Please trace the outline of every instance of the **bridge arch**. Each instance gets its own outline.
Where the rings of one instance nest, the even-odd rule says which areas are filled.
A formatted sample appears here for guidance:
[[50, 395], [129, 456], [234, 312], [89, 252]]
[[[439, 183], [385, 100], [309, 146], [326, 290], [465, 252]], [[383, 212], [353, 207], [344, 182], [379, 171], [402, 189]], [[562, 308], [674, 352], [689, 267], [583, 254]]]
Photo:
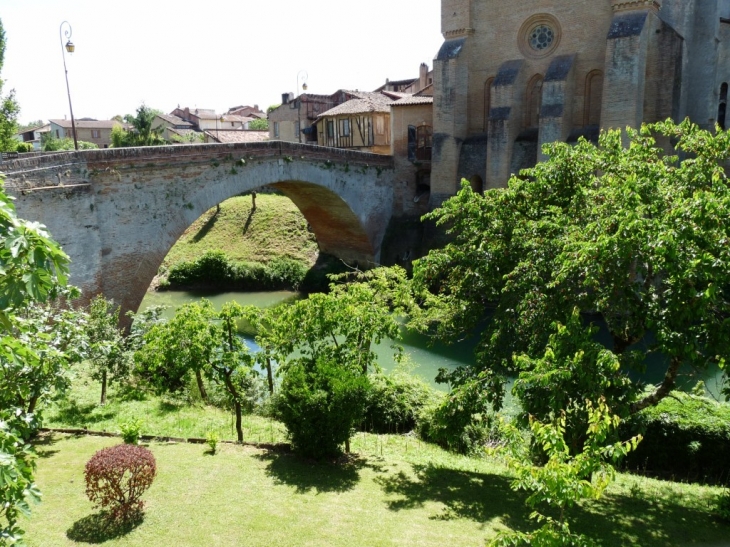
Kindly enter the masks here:
[[206, 211], [230, 197], [268, 185], [277, 188], [296, 204], [312, 227], [323, 252], [363, 264], [379, 261], [380, 247], [393, 207], [392, 159], [388, 157], [290, 143], [273, 142], [239, 145], [199, 145], [75, 152], [20, 160], [3, 165], [8, 178], [7, 190], [16, 196], [18, 212], [22, 217], [43, 222], [72, 258], [71, 282], [80, 286], [86, 298], [101, 292], [121, 304], [123, 311], [137, 309], [147, 288], [169, 250], [189, 226]]

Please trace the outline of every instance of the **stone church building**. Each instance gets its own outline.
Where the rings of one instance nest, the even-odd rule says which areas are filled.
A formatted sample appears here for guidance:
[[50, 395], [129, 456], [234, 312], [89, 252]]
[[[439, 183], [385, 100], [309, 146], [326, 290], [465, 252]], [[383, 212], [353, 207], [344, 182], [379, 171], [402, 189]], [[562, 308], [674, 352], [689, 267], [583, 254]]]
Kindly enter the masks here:
[[573, 142], [582, 136], [595, 141], [601, 128], [618, 128], [671, 118], [678, 121], [688, 117], [703, 127], [725, 126], [730, 64], [730, 0], [442, 0], [442, 32], [445, 40], [434, 62], [433, 148], [430, 207], [434, 207], [456, 192], [461, 177], [469, 179], [475, 189], [503, 186], [512, 174], [539, 161], [541, 144], [557, 140]]

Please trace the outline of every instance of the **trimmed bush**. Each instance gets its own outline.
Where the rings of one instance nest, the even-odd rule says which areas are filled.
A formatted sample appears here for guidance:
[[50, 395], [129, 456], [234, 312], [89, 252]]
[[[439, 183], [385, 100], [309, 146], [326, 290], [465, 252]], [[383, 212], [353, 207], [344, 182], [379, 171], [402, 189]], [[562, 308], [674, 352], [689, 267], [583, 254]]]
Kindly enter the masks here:
[[98, 508], [109, 513], [112, 520], [128, 521], [138, 517], [143, 509], [144, 502], [139, 498], [150, 487], [156, 474], [156, 465], [155, 458], [149, 450], [138, 445], [122, 444], [100, 450], [87, 462], [84, 473], [87, 497]]
[[483, 454], [483, 449], [498, 435], [495, 421], [490, 411], [490, 406], [485, 395], [478, 384], [474, 382], [460, 386], [451, 391], [439, 404], [426, 406], [421, 414], [417, 428], [419, 435], [423, 440], [437, 444], [449, 450], [465, 454]]
[[266, 264], [254, 262], [234, 262], [222, 250], [207, 251], [206, 254], [191, 262], [182, 262], [170, 268], [166, 281], [159, 286], [163, 288], [200, 287], [223, 289], [263, 290], [298, 289], [307, 275], [306, 265], [298, 261], [284, 257], [279, 257]]
[[628, 468], [653, 475], [680, 480], [706, 481], [730, 484], [730, 405], [718, 403], [708, 398], [678, 392], [674, 392], [655, 407], [647, 408], [632, 420], [630, 434], [640, 432], [644, 437], [637, 450], [630, 455], [626, 462]]
[[366, 377], [336, 363], [323, 359], [314, 362], [300, 361], [292, 362], [287, 368], [278, 394], [274, 401], [274, 413], [286, 426], [292, 441], [292, 447], [294, 451], [306, 457], [317, 459], [336, 457], [340, 455], [342, 445], [349, 440], [354, 426], [362, 419], [369, 385]]
[[120, 424], [120, 430], [124, 444], [137, 444], [141, 434], [141, 429], [143, 424], [142, 420], [136, 419], [132, 419], [128, 421]]
[[441, 399], [441, 394], [420, 379], [399, 370], [387, 375], [381, 373], [371, 374], [370, 379], [371, 386], [367, 396], [367, 402], [363, 430], [379, 433], [399, 433], [408, 432], [415, 429], [420, 417], [426, 407], [436, 405]]

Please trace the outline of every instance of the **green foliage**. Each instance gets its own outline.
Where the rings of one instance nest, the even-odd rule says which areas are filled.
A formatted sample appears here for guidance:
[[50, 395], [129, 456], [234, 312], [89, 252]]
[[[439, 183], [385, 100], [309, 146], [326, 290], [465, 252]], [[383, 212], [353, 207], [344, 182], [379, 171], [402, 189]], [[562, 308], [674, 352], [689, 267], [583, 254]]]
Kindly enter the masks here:
[[[2, 96], [2, 90], [4, 81], [0, 78], [0, 152], [11, 152], [16, 150], [17, 141], [14, 136], [18, 131], [18, 124], [17, 119], [20, 112], [20, 108], [15, 96], [15, 91], [11, 90], [7, 96]], [[0, 19], [0, 72], [4, 64], [4, 59], [6, 47], [6, 41], [4, 28]]]
[[266, 290], [297, 289], [305, 278], [308, 268], [301, 262], [284, 257], [276, 258], [267, 264], [242, 262], [238, 263], [234, 262], [222, 251], [207, 251], [204, 255], [193, 261], [178, 263], [169, 270], [167, 278], [170, 287], [203, 287], [231, 290], [239, 289], [252, 290]]
[[566, 418], [565, 433], [566, 441], [574, 454], [581, 449], [588, 421], [588, 417], [583, 406], [583, 401], [605, 399], [607, 404], [619, 415], [624, 418], [629, 415], [629, 405], [635, 398], [637, 387], [621, 369], [620, 358], [592, 339], [598, 328], [584, 326], [576, 308], [566, 325], [557, 324], [555, 333], [550, 336], [544, 355], [536, 360], [524, 354], [515, 357], [515, 364], [520, 373], [514, 384], [513, 393], [519, 398], [522, 408], [522, 421], [525, 426], [529, 415], [543, 422], [565, 410], [572, 409]]
[[[588, 426], [582, 450], [574, 455], [566, 438], [566, 411], [555, 416], [552, 423], [543, 423], [535, 419], [530, 421], [530, 429], [536, 443], [547, 455], [547, 462], [542, 466], [534, 465], [521, 432], [512, 425], [504, 425], [504, 434], [509, 442], [495, 451], [504, 455], [515, 476], [511, 485], [513, 490], [531, 492], [525, 502], [534, 510], [530, 517], [543, 525], [537, 531], [529, 533], [511, 532], [501, 533], [489, 545], [499, 547], [512, 545], [537, 546], [572, 545], [580, 546], [597, 544], [588, 538], [571, 533], [565, 512], [582, 499], [599, 499], [607, 487], [615, 478], [614, 465], [636, 448], [642, 437], [637, 436], [628, 441], [609, 443], [621, 419], [611, 413], [604, 400], [600, 400], [596, 405], [586, 400], [584, 412], [588, 417]], [[545, 505], [559, 511], [558, 519], [540, 512]]]
[[248, 130], [269, 130], [269, 124], [267, 118], [260, 118], [251, 120], [248, 124]]
[[717, 517], [727, 522], [730, 522], [730, 489], [727, 489], [721, 494], [716, 498], [715, 503], [714, 512]]
[[337, 363], [324, 356], [314, 361], [299, 359], [289, 363], [275, 405], [275, 414], [286, 426], [291, 437], [293, 449], [304, 456], [319, 459], [338, 456], [341, 452], [341, 446], [351, 438], [353, 426], [362, 419], [368, 388], [367, 377], [349, 367]]
[[158, 146], [167, 144], [162, 135], [164, 131], [164, 126], [153, 127], [154, 119], [161, 111], [150, 108], [143, 104], [137, 108], [136, 116], [128, 115], [124, 116], [124, 121], [133, 127], [128, 131], [120, 126], [115, 126], [111, 132], [112, 147], [118, 148], [123, 147], [152, 146]]
[[[0, 457], [2, 476], [0, 487], [0, 516], [4, 516], [0, 539], [4, 545], [20, 542], [22, 531], [17, 525], [18, 515], [29, 511], [28, 499], [38, 498], [38, 492], [33, 482], [33, 450], [24, 443], [37, 428], [37, 421], [31, 412], [30, 399], [37, 395], [36, 401], [48, 390], [47, 384], [56, 376], [48, 370], [65, 362], [65, 356], [61, 355], [63, 344], [57, 342], [66, 336], [59, 333], [57, 339], [48, 330], [48, 325], [24, 321], [24, 312], [29, 316], [38, 311], [34, 306], [58, 295], [67, 280], [69, 259], [40, 223], [23, 221], [17, 217], [12, 201], [4, 192], [3, 181], [0, 175], [0, 395], [2, 402], [0, 417]], [[0, 23], [0, 66], [4, 50], [4, 34]], [[39, 339], [33, 340], [34, 333], [38, 333]], [[44, 354], [47, 349], [51, 356]]]
[[143, 422], [141, 419], [131, 419], [120, 424], [120, 430], [124, 444], [138, 444], [141, 433]]
[[23, 427], [17, 428], [12, 425], [17, 424], [19, 416], [15, 415], [10, 416], [4, 410], [0, 415], [0, 546], [22, 544], [23, 531], [19, 525], [20, 516], [30, 516], [30, 507], [29, 502], [39, 502], [41, 494], [34, 482], [35, 460], [35, 454], [31, 446], [25, 443], [22, 432]]
[[[670, 121], [626, 130], [627, 147], [619, 131], [603, 132], [597, 147], [583, 140], [574, 146], [559, 142], [543, 147], [549, 159], [509, 180], [508, 187], [475, 194], [464, 180], [459, 194], [425, 217], [448, 230], [452, 241], [414, 264], [414, 287], [423, 306], [414, 316], [414, 323], [424, 330], [435, 328], [442, 337], [453, 340], [482, 327], [488, 309], [493, 310], [481, 337], [475, 366], [456, 371], [449, 379], [456, 384], [485, 373], [489, 391], [499, 394], [506, 375], [520, 373], [514, 355], [543, 356], [555, 323], [566, 325], [575, 310], [600, 314], [613, 338], [613, 351], [622, 366], [632, 368], [638, 359], [626, 349], [652, 332], [655, 341], [646, 343], [645, 353], [660, 353], [668, 357], [664, 380], [654, 390], [631, 403], [631, 413], [654, 404], [670, 392], [682, 363], [701, 369], [730, 355], [730, 268], [730, 224], [721, 220], [730, 217], [730, 190], [723, 166], [730, 153], [730, 132], [706, 132], [688, 121], [676, 126]], [[678, 155], [667, 155], [654, 139], [655, 134], [672, 141]], [[679, 163], [678, 154], [689, 158]]]
[[16, 146], [16, 152], [23, 153], [31, 152], [35, 149], [31, 143], [23, 142], [18, 142]]
[[450, 450], [465, 454], [480, 453], [498, 434], [492, 414], [488, 395], [479, 381], [470, 381], [457, 386], [438, 404], [426, 407], [418, 423], [418, 432], [421, 438]]
[[370, 375], [370, 388], [367, 394], [367, 402], [363, 426], [364, 430], [380, 433], [405, 433], [415, 429], [425, 408], [437, 404], [441, 395], [422, 380], [400, 370], [397, 370], [387, 375], [379, 372]]
[[217, 450], [217, 446], [219, 442], [219, 436], [217, 432], [213, 431], [206, 432], [206, 443], [209, 447], [211, 454], [215, 454]]
[[101, 404], [106, 404], [106, 392], [108, 383], [122, 380], [128, 377], [130, 366], [130, 356], [126, 351], [124, 334], [119, 325], [119, 308], [112, 300], [108, 300], [99, 294], [90, 302], [86, 330], [89, 346], [87, 356], [93, 368], [92, 378], [102, 381]]
[[180, 307], [173, 319], [154, 325], [144, 336], [144, 344], [134, 355], [136, 371], [158, 394], [179, 392], [185, 389], [192, 375], [201, 375], [203, 370], [213, 359], [217, 343], [212, 322], [215, 316], [215, 312], [210, 301], [204, 299], [199, 303], [191, 303]]
[[[44, 152], [58, 151], [69, 151], [75, 149], [73, 138], [70, 137], [58, 138], [50, 132], [41, 134], [41, 147]], [[79, 150], [98, 149], [98, 145], [97, 144], [84, 141], [77, 141]]]
[[643, 434], [644, 440], [637, 450], [629, 456], [626, 463], [629, 468], [668, 478], [676, 478], [684, 480], [699, 480], [726, 483], [730, 478], [730, 471], [727, 464], [730, 459], [730, 405], [718, 403], [710, 399], [673, 391], [671, 396], [661, 401], [656, 407], [648, 408], [636, 415], [626, 427], [627, 431], [637, 431]]
[[141, 446], [129, 444], [122, 444], [102, 449], [95, 453], [85, 466], [84, 474], [87, 498], [97, 507], [108, 512], [110, 519], [117, 521], [128, 521], [138, 517], [144, 506], [141, 496], [151, 485], [156, 475], [156, 460], [148, 449]]

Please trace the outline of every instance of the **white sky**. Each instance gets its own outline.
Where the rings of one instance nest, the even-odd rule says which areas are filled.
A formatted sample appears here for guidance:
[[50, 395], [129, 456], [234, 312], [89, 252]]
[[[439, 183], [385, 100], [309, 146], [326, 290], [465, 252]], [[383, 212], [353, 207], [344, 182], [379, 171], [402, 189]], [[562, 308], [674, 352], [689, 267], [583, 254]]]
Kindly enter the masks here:
[[238, 104], [258, 104], [262, 109], [279, 102], [283, 92], [294, 91], [300, 69], [308, 72], [308, 92], [328, 94], [340, 89], [372, 90], [390, 80], [416, 78], [421, 61], [430, 65], [443, 40], [440, 34], [440, 0], [262, 0], [207, 0], [203, 2], [163, 0], [0, 0], [0, 18], [6, 31], [7, 47], [1, 78], [5, 79], [4, 93], [13, 88], [21, 107], [20, 122], [69, 116], [59, 28], [64, 19], [71, 23], [76, 53], [66, 56], [75, 118], [108, 119], [117, 114], [133, 113], [141, 103], [169, 112], [178, 105], [214, 109], [220, 113]]

